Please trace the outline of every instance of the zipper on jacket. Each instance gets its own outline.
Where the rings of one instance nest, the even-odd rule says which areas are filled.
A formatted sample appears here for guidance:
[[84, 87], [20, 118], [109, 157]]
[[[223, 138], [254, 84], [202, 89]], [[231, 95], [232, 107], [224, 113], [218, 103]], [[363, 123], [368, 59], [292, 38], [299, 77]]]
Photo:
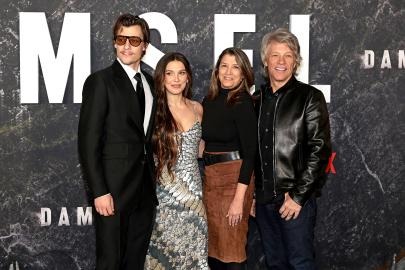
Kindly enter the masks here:
[[277, 93], [277, 98], [275, 107], [274, 111], [273, 120], [273, 132], [272, 130], [273, 136], [273, 173], [273, 185], [274, 183], [273, 189], [273, 193], [275, 199], [277, 197], [276, 188], [276, 179], [275, 175], [276, 165], [275, 146], [275, 124], [277, 111], [277, 107], [279, 102], [280, 97]]
[[260, 164], [262, 176], [262, 190], [264, 193], [264, 173], [263, 164], [261, 148], [261, 144], [260, 127], [261, 119], [262, 107], [263, 97], [262, 99], [263, 94], [261, 90], [260, 93], [260, 99], [259, 116], [257, 126], [259, 127], [257, 128], [258, 136], [259, 148]]

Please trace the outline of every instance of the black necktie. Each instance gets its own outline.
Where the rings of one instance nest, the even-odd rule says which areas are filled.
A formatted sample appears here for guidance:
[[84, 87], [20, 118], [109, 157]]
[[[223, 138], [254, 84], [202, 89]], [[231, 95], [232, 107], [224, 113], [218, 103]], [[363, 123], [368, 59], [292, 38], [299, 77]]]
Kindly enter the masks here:
[[134, 77], [137, 82], [136, 88], [136, 92], [140, 106], [141, 118], [144, 119], [145, 109], [145, 96], [144, 89], [140, 73], [136, 73]]

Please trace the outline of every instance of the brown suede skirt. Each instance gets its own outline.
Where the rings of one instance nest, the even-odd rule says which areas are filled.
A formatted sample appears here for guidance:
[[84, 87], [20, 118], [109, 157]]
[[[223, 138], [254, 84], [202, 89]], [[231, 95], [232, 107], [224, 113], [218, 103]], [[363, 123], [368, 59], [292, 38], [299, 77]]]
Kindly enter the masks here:
[[228, 211], [235, 194], [238, 182], [239, 173], [242, 161], [240, 160], [235, 160], [226, 162], [213, 164], [205, 167], [205, 177], [203, 193], [203, 199], [206, 209], [208, 224], [208, 256], [212, 257], [224, 262], [242, 262], [246, 260], [246, 249], [248, 225], [249, 214], [253, 199], [254, 185], [253, 176], [245, 194], [243, 214], [242, 220], [238, 225], [231, 227], [228, 222], [226, 215]]

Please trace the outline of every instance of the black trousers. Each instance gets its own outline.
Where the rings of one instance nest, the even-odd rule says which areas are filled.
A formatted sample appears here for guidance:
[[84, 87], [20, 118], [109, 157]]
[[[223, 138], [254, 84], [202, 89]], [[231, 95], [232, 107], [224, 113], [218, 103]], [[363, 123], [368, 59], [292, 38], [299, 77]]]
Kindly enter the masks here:
[[264, 204], [256, 203], [256, 219], [260, 233], [264, 250], [265, 257], [268, 269], [274, 269], [289, 270], [293, 269], [306, 270], [316, 270], [314, 244], [314, 230], [316, 222], [316, 216], [317, 208], [316, 199], [313, 195], [302, 208], [297, 218], [287, 221], [281, 217], [279, 210], [284, 201], [284, 194], [279, 194], [272, 203]]
[[117, 211], [114, 216], [110, 216], [106, 217], [96, 214], [95, 222], [96, 232], [96, 270], [143, 270], [146, 255], [153, 227], [155, 217], [156, 207], [153, 195], [154, 193], [152, 186], [148, 184], [144, 186], [143, 197], [139, 204], [133, 209], [121, 213]]

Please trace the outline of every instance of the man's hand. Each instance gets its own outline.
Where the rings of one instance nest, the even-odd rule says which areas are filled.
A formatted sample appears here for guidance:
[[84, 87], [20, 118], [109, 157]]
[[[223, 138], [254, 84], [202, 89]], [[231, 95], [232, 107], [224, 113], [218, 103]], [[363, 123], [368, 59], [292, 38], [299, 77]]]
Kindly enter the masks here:
[[296, 219], [298, 216], [302, 207], [298, 204], [289, 196], [288, 192], [285, 193], [285, 198], [284, 202], [279, 211], [280, 215], [281, 213], [281, 218], [285, 219], [287, 221], [291, 219], [291, 218]]
[[101, 215], [104, 216], [110, 216], [114, 215], [114, 203], [111, 194], [105, 194], [107, 195], [100, 196], [94, 199], [94, 203], [96, 211]]

